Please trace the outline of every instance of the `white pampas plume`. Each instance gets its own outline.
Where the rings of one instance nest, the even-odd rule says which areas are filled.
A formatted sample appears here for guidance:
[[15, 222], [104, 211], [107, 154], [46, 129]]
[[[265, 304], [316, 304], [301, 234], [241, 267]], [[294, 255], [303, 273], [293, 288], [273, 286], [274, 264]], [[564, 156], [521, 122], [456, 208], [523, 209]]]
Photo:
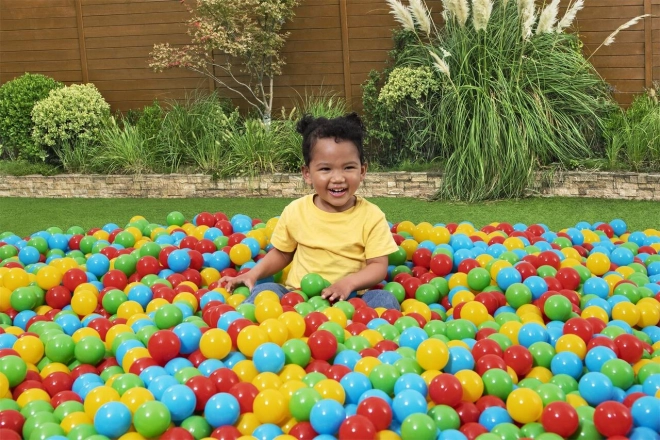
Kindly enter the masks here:
[[464, 27], [468, 19], [469, 15], [469, 9], [468, 0], [454, 0], [455, 10], [455, 14], [458, 21], [461, 26]]
[[491, 0], [473, 0], [473, 24], [476, 31], [485, 30], [489, 21], [493, 8], [493, 4]]
[[424, 33], [428, 36], [430, 36], [431, 30], [431, 21], [430, 14], [428, 10], [422, 0], [410, 0], [410, 4], [409, 9], [417, 24]]
[[534, 0], [519, 0], [518, 3], [519, 12], [519, 16], [521, 21], [522, 35], [524, 40], [528, 40], [532, 35], [532, 28], [534, 23], [536, 19], [536, 10]]
[[401, 24], [403, 28], [412, 32], [415, 32], [415, 27], [414, 20], [409, 10], [403, 4], [396, 0], [386, 0], [387, 4], [389, 4], [391, 9], [390, 13], [394, 16], [395, 20]]
[[430, 50], [429, 51], [429, 52], [434, 59], [435, 60], [433, 64], [436, 69], [445, 75], [450, 79], [451, 79], [450, 70], [448, 65], [444, 60], [444, 59], [439, 56], [434, 52]]
[[559, 0], [552, 0], [550, 4], [544, 8], [539, 18], [539, 22], [536, 31], [536, 35], [543, 33], [549, 33], [553, 30], [557, 17], [558, 12]]
[[584, 6], [584, 0], [578, 0], [572, 4], [558, 24], [556, 30], [558, 34], [570, 26], [574, 20], [577, 14]]
[[651, 14], [645, 14], [636, 17], [632, 19], [620, 26], [613, 32], [609, 35], [601, 45], [602, 46], [608, 46], [615, 42], [615, 38], [618, 33], [633, 26], [643, 19], [643, 18], [651, 16]]

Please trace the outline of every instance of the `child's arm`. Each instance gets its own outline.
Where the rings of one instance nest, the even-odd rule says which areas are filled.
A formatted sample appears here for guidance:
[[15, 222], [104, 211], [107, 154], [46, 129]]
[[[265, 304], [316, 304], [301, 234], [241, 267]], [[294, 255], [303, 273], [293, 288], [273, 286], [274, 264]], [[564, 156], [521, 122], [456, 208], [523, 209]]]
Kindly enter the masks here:
[[235, 277], [230, 277], [226, 276], [219, 279], [220, 283], [226, 283], [225, 287], [228, 291], [232, 291], [237, 285], [243, 284], [251, 290], [258, 280], [272, 275], [285, 268], [292, 260], [295, 252], [284, 252], [276, 248], [273, 248], [250, 270], [245, 273]]
[[365, 289], [371, 287], [385, 279], [387, 275], [388, 260], [388, 256], [382, 256], [366, 260], [366, 266], [359, 271], [341, 279], [322, 291], [321, 296], [331, 301], [342, 300], [346, 300], [352, 291]]

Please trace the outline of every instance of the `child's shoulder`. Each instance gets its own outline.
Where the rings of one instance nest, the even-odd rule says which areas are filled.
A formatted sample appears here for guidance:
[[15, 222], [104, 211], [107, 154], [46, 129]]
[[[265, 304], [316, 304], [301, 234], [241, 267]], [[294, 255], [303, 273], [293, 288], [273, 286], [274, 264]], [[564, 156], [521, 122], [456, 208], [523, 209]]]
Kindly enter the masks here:
[[384, 215], [382, 211], [377, 205], [363, 197], [359, 196], [356, 196], [356, 198], [357, 202], [356, 202], [360, 209], [367, 211], [370, 213], [373, 213], [380, 214]]

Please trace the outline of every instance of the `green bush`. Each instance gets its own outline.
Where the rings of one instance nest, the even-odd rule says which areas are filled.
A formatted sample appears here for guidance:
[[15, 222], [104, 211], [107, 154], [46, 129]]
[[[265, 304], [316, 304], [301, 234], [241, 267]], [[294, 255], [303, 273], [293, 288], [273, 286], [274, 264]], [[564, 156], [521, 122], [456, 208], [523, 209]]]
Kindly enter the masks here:
[[[415, 10], [393, 1], [395, 17], [405, 26], [396, 37], [396, 45], [389, 67], [381, 75], [373, 74], [365, 85], [364, 106], [376, 148], [384, 165], [393, 165], [402, 160], [435, 159], [446, 164], [440, 197], [473, 201], [522, 196], [536, 166], [592, 157], [602, 150], [603, 117], [615, 103], [610, 96], [608, 87], [581, 53], [577, 35], [562, 32], [567, 23], [562, 19], [561, 27], [555, 26], [556, 12], [550, 7], [539, 15], [533, 2], [481, 1], [468, 5], [467, 0], [447, 2], [444, 26], [438, 30], [428, 17], [428, 12], [421, 2], [411, 2], [422, 7]], [[386, 92], [397, 71], [405, 68], [432, 68], [439, 87], [426, 86], [424, 94], [415, 95], [418, 89], [405, 88], [405, 95], [391, 99]], [[420, 84], [429, 84], [425, 78]]]
[[103, 127], [107, 125], [110, 118], [110, 106], [93, 84], [77, 85], [75, 84], [64, 88], [51, 91], [48, 97], [38, 102], [32, 110], [32, 118], [34, 125], [32, 136], [36, 144], [41, 147], [48, 154], [52, 152], [57, 153], [66, 143], [70, 146], [75, 145], [78, 141], [93, 142], [97, 141]]
[[62, 173], [62, 169], [51, 164], [40, 162], [29, 162], [24, 159], [14, 159], [10, 160], [0, 160], [0, 175], [20, 176], [35, 175], [51, 176]]
[[64, 86], [63, 84], [43, 75], [27, 73], [17, 78], [7, 82], [0, 87], [0, 156], [12, 159], [22, 158], [31, 161], [35, 161], [43, 156], [42, 150], [36, 146], [32, 138], [32, 131], [33, 125], [31, 114], [34, 104], [47, 97], [50, 91]]
[[657, 170], [660, 165], [660, 106], [657, 95], [656, 88], [650, 89], [648, 93], [635, 98], [627, 110], [619, 109], [614, 110], [607, 121], [605, 134], [606, 144], [606, 156], [609, 168], [615, 169], [630, 168], [636, 171], [643, 170]]

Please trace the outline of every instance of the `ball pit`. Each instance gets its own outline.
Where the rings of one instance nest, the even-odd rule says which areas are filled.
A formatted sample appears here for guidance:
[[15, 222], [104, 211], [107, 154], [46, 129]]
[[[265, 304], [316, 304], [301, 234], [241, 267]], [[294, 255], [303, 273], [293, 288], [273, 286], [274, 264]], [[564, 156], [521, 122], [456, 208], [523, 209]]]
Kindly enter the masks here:
[[[0, 232], [0, 439], [256, 439], [260, 440], [355, 439], [405, 440], [607, 438], [660, 439], [660, 231], [628, 231], [624, 220], [579, 224], [554, 233], [544, 225], [493, 223], [478, 229], [468, 222], [445, 225], [404, 221], [390, 226], [399, 249], [389, 256], [388, 276], [380, 286], [401, 301], [402, 311], [371, 309], [359, 298], [333, 304], [318, 296], [327, 283], [318, 273], [304, 276], [301, 289], [279, 297], [271, 291], [261, 292], [254, 305], [243, 302], [249, 292], [243, 286], [230, 293], [219, 283], [220, 277], [250, 270], [269, 249], [269, 240], [277, 221], [204, 212], [189, 220], [175, 210], [159, 225], [136, 215], [123, 227], [110, 223], [87, 231], [75, 226], [64, 231], [54, 226], [26, 237]], [[279, 281], [287, 274], [279, 273], [267, 281]]]

